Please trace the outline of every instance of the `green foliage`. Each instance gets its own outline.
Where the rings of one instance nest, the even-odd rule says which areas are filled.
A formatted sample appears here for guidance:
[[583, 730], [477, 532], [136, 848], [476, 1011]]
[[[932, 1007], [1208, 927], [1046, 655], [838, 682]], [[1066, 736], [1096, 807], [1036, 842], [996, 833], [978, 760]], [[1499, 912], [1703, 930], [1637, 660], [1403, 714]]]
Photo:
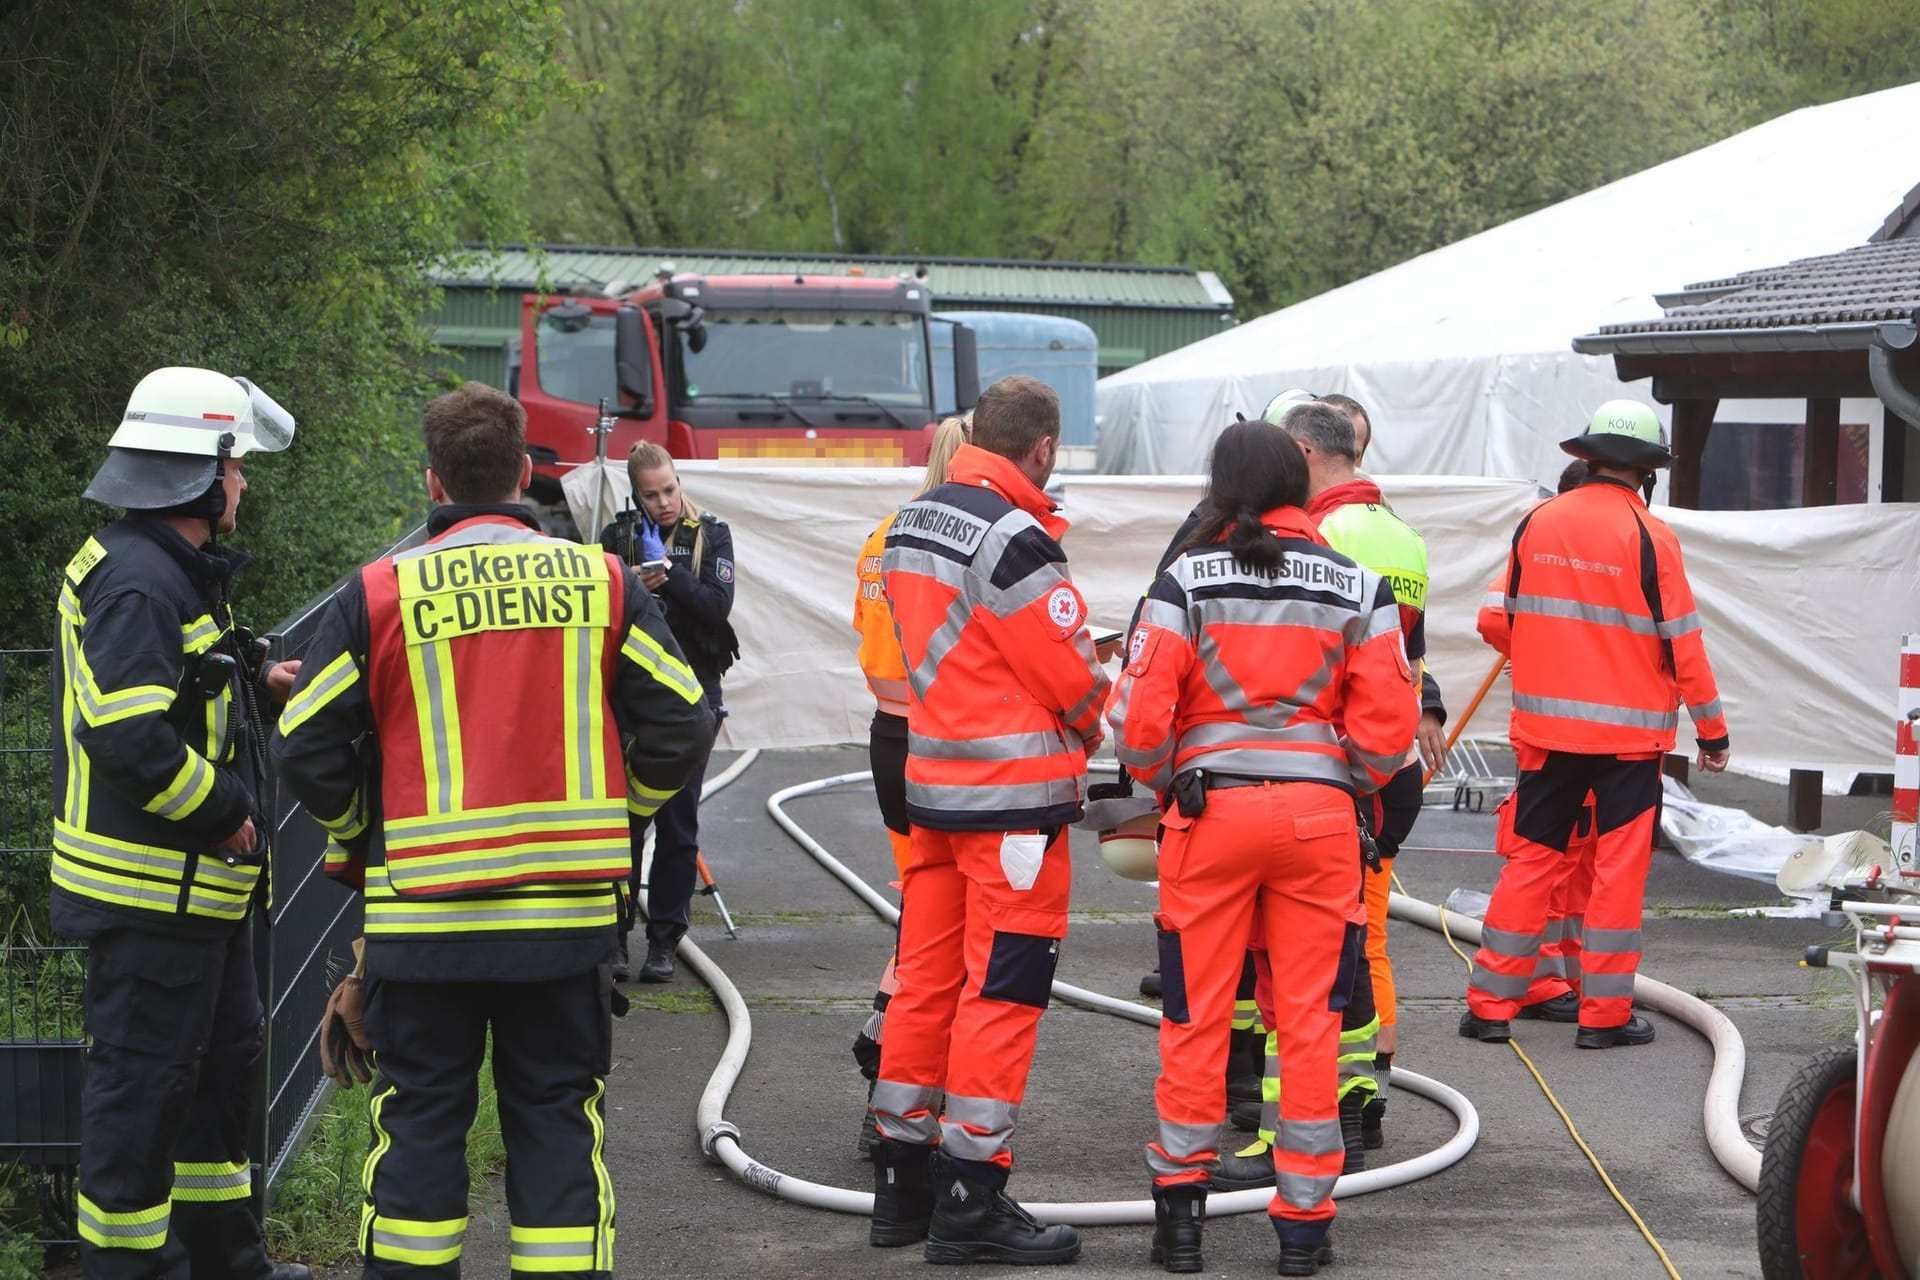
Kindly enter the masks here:
[[[363, 1202], [362, 1171], [369, 1147], [368, 1090], [364, 1087], [333, 1091], [308, 1140], [286, 1170], [276, 1190], [264, 1224], [269, 1253], [277, 1258], [296, 1258], [322, 1267], [355, 1257]], [[505, 1155], [488, 1052], [480, 1074], [478, 1108], [467, 1138], [470, 1206], [475, 1213], [483, 1212], [491, 1178], [505, 1166]]]
[[525, 162], [517, 136], [567, 88], [556, 54], [558, 7], [506, 0], [444, 5], [417, 0], [194, 0], [81, 11], [62, 5], [11, 6], [0, 27], [7, 54], [0, 128], [0, 434], [13, 480], [0, 491], [0, 518], [18, 569], [0, 612], [0, 646], [46, 643], [58, 570], [87, 531], [112, 514], [78, 501], [138, 376], [165, 363], [195, 364], [253, 378], [302, 422], [293, 450], [253, 466], [237, 542], [264, 560], [239, 590], [242, 613], [266, 626], [356, 563], [418, 505], [414, 413], [424, 389], [428, 337], [417, 320], [431, 299], [421, 268], [468, 238], [513, 233]]
[[650, 0], [567, 0], [569, 58], [597, 91], [541, 123], [534, 139], [534, 226], [543, 239], [664, 246], [1182, 262], [1221, 273], [1246, 316], [1283, 305], [1698, 147], [1790, 107], [1890, 86], [1920, 75], [1920, 0], [1190, 0], [740, 0], [728, 5], [663, 6]]

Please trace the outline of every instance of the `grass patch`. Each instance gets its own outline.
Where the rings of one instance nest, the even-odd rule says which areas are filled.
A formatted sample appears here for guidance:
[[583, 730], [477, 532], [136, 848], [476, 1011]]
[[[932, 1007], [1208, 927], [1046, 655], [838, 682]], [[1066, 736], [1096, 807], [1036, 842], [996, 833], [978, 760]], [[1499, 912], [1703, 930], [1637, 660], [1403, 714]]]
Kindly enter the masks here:
[[678, 1014], [714, 1013], [719, 1007], [712, 994], [704, 988], [689, 988], [682, 990], [666, 990], [642, 992], [628, 988], [628, 998], [631, 1008]]
[[[370, 1138], [367, 1111], [371, 1091], [364, 1086], [333, 1092], [306, 1145], [289, 1166], [266, 1217], [265, 1230], [269, 1253], [280, 1259], [298, 1258], [319, 1266], [337, 1263], [355, 1257], [363, 1201], [362, 1172]], [[489, 1051], [480, 1073], [478, 1107], [467, 1138], [470, 1204], [477, 1208], [488, 1194], [489, 1179], [504, 1167], [506, 1155], [500, 1129], [497, 1100], [492, 1082]], [[0, 1280], [12, 1280], [1, 1270]]]

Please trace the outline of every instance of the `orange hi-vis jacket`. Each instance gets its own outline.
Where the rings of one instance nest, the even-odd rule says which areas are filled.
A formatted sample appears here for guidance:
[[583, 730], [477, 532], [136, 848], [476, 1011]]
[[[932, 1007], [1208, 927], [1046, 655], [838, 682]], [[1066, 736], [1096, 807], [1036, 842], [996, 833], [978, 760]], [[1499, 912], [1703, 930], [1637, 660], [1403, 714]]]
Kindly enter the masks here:
[[857, 660], [881, 711], [904, 718], [908, 715], [909, 691], [907, 672], [893, 618], [886, 599], [882, 566], [887, 534], [895, 518], [891, 514], [877, 525], [861, 548], [858, 564], [858, 587], [851, 624], [861, 637]]
[[1116, 733], [1116, 754], [1133, 776], [1156, 792], [1165, 793], [1177, 775], [1195, 768], [1234, 777], [1321, 782], [1359, 793], [1374, 791], [1398, 770], [1415, 735], [1420, 711], [1394, 593], [1386, 580], [1327, 547], [1304, 512], [1296, 507], [1266, 512], [1261, 522], [1281, 540], [1285, 561], [1273, 574], [1240, 564], [1225, 546], [1184, 551], [1150, 588], [1129, 643], [1128, 662], [1106, 714]]
[[1641, 754], [1667, 751], [1675, 745], [1679, 706], [1684, 699], [1702, 750], [1723, 750], [1728, 744], [1728, 732], [1677, 538], [1666, 524], [1648, 512], [1637, 490], [1616, 479], [1597, 477], [1536, 507], [1516, 530], [1501, 591], [1503, 629], [1482, 610], [1480, 633], [1511, 659], [1513, 692], [1510, 738], [1547, 750], [1587, 754]]
[[1100, 714], [1110, 683], [1094, 656], [1083, 599], [1072, 584], [1058, 540], [1067, 527], [1044, 496], [1011, 461], [971, 445], [962, 445], [949, 468], [949, 480], [901, 508], [886, 535], [882, 575], [910, 679], [907, 809], [913, 825], [948, 831], [1013, 831], [1050, 828], [1077, 820], [1084, 802], [1086, 758], [1103, 737]]

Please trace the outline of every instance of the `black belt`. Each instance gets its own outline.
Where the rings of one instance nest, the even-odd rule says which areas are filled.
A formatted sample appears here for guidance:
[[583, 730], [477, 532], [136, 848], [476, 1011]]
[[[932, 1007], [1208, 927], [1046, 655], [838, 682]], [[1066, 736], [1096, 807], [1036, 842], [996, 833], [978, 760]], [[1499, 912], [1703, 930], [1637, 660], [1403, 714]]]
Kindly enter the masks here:
[[1278, 785], [1291, 781], [1299, 781], [1294, 779], [1225, 774], [1203, 772], [1204, 790], [1209, 791], [1268, 785]]

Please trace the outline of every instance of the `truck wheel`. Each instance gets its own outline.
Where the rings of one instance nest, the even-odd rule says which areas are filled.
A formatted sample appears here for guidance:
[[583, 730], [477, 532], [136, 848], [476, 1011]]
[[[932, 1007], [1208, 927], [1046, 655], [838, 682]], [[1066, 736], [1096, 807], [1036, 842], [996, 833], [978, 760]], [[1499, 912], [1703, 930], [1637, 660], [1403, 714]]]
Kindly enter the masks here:
[[1855, 1047], [1843, 1046], [1824, 1051], [1796, 1072], [1782, 1096], [1769, 1127], [1757, 1193], [1758, 1244], [1764, 1280], [1868, 1280], [1874, 1273], [1865, 1224], [1850, 1202], [1853, 1179], [1857, 1080]]

